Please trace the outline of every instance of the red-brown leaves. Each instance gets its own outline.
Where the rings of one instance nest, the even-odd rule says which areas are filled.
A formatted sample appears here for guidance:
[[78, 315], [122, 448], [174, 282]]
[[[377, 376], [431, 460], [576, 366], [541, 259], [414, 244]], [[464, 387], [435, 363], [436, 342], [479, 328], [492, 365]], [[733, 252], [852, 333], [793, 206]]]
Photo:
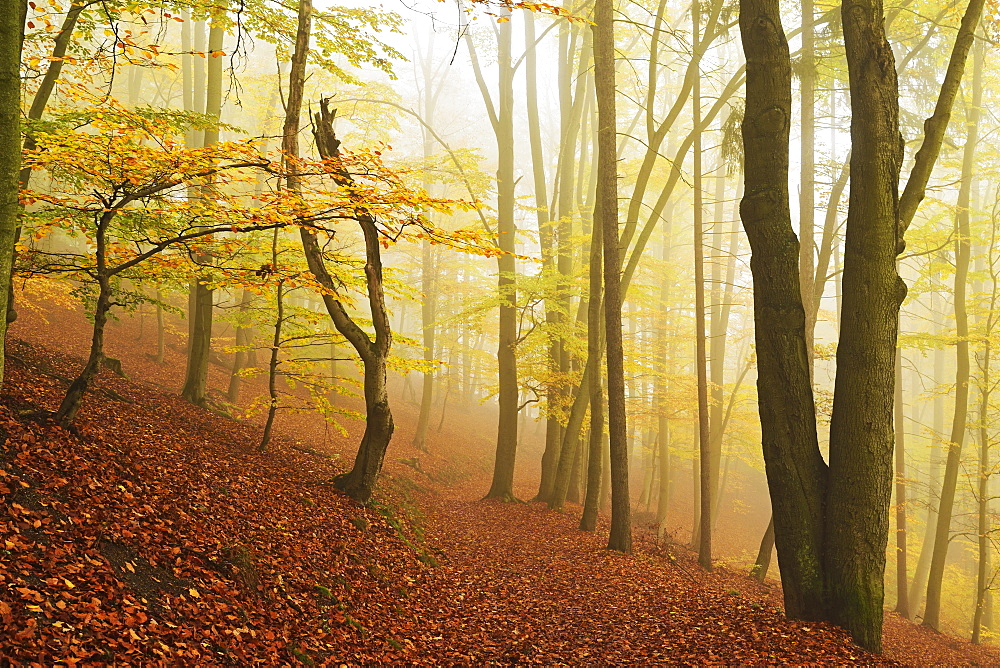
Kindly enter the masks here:
[[[434, 440], [431, 454], [411, 452], [412, 411], [400, 410], [400, 434], [392, 445], [379, 505], [362, 509], [325, 485], [336, 470], [322, 452], [352, 456], [358, 436], [330, 441], [321, 424], [299, 415], [284, 421], [307, 446], [280, 439], [267, 457], [249, 452], [258, 439], [255, 427], [227, 420], [143, 385], [105, 374], [79, 417], [82, 440], [55, 426], [17, 419], [18, 412], [53, 407], [75, 362], [62, 354], [10, 341], [6, 383], [0, 401], [0, 496], [0, 656], [16, 664], [251, 665], [394, 663], [412, 665], [508, 663], [527, 664], [875, 664], [879, 660], [851, 645], [845, 632], [827, 625], [784, 620], [776, 596], [740, 574], [720, 569], [705, 575], [682, 548], [670, 547], [676, 562], [640, 533], [635, 557], [605, 551], [604, 536], [579, 533], [576, 518], [531, 505], [476, 501], [485, 489], [474, 430], [465, 425]], [[890, 657], [908, 663], [997, 663], [994, 653], [924, 631], [890, 615], [885, 640]], [[180, 355], [163, 366], [150, 363], [127, 322], [111, 331], [111, 347], [131, 377], [165, 389], [179, 385]], [[78, 355], [86, 344], [65, 336], [83, 317], [59, 311], [43, 326], [32, 312], [21, 317], [11, 333]], [[422, 512], [426, 543], [421, 543], [412, 527]], [[407, 466], [400, 459], [418, 457], [420, 467]]]

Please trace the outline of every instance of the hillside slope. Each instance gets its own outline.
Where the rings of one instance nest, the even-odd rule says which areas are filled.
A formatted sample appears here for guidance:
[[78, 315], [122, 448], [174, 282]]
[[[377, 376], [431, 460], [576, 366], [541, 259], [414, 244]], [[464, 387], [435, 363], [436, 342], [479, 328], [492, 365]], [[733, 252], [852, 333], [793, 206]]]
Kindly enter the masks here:
[[[782, 620], [775, 593], [725, 569], [704, 575], [681, 547], [656, 545], [640, 530], [636, 557], [625, 557], [603, 550], [604, 532], [594, 536], [576, 531], [577, 508], [558, 515], [533, 504], [478, 502], [488, 476], [483, 425], [456, 411], [452, 427], [435, 435], [431, 454], [416, 453], [408, 444], [413, 412], [400, 401], [399, 429], [375, 503], [364, 509], [333, 490], [327, 483], [352, 454], [357, 433], [337, 437], [306, 416], [284, 418], [283, 434], [264, 455], [255, 452], [259, 429], [193, 407], [157, 387], [176, 382], [178, 364], [151, 367], [130, 330], [122, 324], [114, 352], [138, 383], [104, 372], [79, 417], [79, 437], [30, 416], [34, 410], [55, 408], [66, 380], [77, 370], [80, 343], [64, 336], [83, 321], [75, 312], [52, 312], [49, 324], [27, 317], [14, 330], [10, 342], [7, 378], [0, 400], [0, 556], [0, 656], [11, 664], [68, 665], [203, 665], [535, 663], [539, 664], [762, 663], [880, 663], [880, 659], [859, 651], [838, 628]], [[997, 654], [889, 618], [887, 656], [905, 663], [998, 663]]]

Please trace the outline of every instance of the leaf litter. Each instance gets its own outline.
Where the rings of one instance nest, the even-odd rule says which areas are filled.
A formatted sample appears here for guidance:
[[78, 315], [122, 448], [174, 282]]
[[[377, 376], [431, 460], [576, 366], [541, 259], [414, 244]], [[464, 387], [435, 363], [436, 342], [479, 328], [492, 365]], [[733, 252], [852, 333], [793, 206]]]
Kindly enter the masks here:
[[885, 658], [873, 656], [852, 645], [843, 630], [824, 624], [784, 620], [777, 585], [767, 588], [722, 567], [709, 575], [699, 570], [691, 554], [679, 546], [663, 546], [638, 529], [636, 554], [628, 557], [604, 550], [606, 523], [593, 535], [577, 531], [578, 506], [556, 514], [539, 505], [478, 501], [488, 474], [470, 424], [454, 424], [433, 438], [431, 455], [409, 447], [415, 415], [403, 401], [381, 491], [372, 506], [362, 508], [331, 488], [329, 480], [352, 455], [360, 425], [348, 425], [350, 436], [331, 435], [318, 419], [287, 415], [283, 432], [266, 455], [254, 452], [260, 429], [191, 406], [163, 388], [179, 386], [180, 354], [165, 365], [154, 364], [135, 344], [135, 322], [124, 321], [109, 332], [109, 345], [138, 383], [104, 372], [80, 414], [79, 435], [22, 417], [37, 408], [54, 408], [86, 345], [59, 335], [85, 322], [79, 313], [53, 308], [48, 325], [31, 313], [12, 328], [0, 420], [0, 658], [18, 665], [188, 665], [531, 664], [560, 665], [627, 664], [987, 664], [1000, 662], [995, 651], [923, 629], [887, 614]]

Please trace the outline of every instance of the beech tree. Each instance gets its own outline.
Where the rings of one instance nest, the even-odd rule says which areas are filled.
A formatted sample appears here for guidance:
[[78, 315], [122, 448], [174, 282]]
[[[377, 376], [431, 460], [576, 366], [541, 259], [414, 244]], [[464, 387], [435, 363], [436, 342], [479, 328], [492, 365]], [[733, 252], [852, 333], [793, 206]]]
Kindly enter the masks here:
[[[859, 645], [880, 652], [885, 558], [892, 476], [894, 359], [899, 307], [907, 290], [896, 270], [896, 255], [902, 251], [906, 219], [901, 218], [898, 179], [903, 158], [895, 61], [885, 33], [881, 0], [844, 0], [842, 14], [852, 105], [849, 203], [843, 277], [843, 304], [828, 465], [819, 452], [805, 335], [805, 316], [799, 284], [798, 241], [791, 227], [787, 186], [791, 69], [777, 1], [743, 0], [740, 19], [748, 65], [747, 106], [743, 129], [747, 165], [741, 214], [752, 248], [758, 363], [758, 385], [763, 445], [774, 514], [774, 523], [787, 615], [804, 619], [827, 619], [848, 628]], [[948, 73], [961, 77], [965, 60]], [[918, 166], [926, 165], [927, 156], [918, 156]]]
[[[137, 278], [137, 270], [149, 271], [149, 261], [158, 260], [168, 268], [183, 263], [183, 258], [167, 257], [167, 252], [183, 244], [193, 253], [203, 252], [206, 246], [197, 244], [221, 233], [269, 229], [286, 225], [288, 221], [258, 212], [238, 198], [224, 197], [220, 189], [246, 177], [247, 170], [269, 168], [269, 160], [258, 153], [252, 142], [222, 144], [202, 149], [182, 149], [178, 142], [189, 125], [182, 114], [173, 119], [163, 111], [131, 112], [112, 102], [104, 102], [99, 108], [69, 113], [51, 124], [47, 132], [36, 131], [37, 150], [25, 155], [25, 167], [36, 170], [46, 169], [55, 179], [55, 185], [43, 191], [24, 191], [25, 202], [42, 205], [29, 217], [31, 235], [39, 240], [55, 229], [84, 236], [86, 242], [79, 251], [46, 251], [35, 248], [28, 256], [24, 273], [55, 274], [82, 282], [81, 293], [92, 302], [93, 324], [90, 353], [79, 375], [71, 384], [53, 418], [70, 426], [90, 385], [104, 361], [104, 330], [113, 307], [133, 307], [143, 295], [122, 288], [122, 278]], [[183, 195], [192, 185], [202, 186], [206, 179], [213, 179], [215, 196], [191, 205]], [[203, 220], [238, 220], [239, 223], [203, 225]], [[104, 140], [94, 140], [95, 130]]]
[[[21, 135], [20, 75], [21, 47], [26, 3], [21, 0], [7, 0], [0, 8], [0, 313], [6, 313], [10, 293], [11, 275], [16, 230], [20, 212], [18, 201]], [[3, 378], [4, 350], [3, 342], [6, 330], [6, 319], [0, 321], [0, 384]]]

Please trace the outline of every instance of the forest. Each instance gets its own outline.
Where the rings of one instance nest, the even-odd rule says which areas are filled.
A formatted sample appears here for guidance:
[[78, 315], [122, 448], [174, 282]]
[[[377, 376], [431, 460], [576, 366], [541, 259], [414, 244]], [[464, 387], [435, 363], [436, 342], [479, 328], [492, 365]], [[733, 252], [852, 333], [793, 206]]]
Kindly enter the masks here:
[[993, 152], [1000, 129], [1000, 0], [578, 0], [548, 3], [493, 0], [316, 3], [312, 0], [0, 0], [0, 537], [0, 665], [702, 664], [1000, 664], [993, 599], [999, 587], [1000, 369], [1000, 154]]

